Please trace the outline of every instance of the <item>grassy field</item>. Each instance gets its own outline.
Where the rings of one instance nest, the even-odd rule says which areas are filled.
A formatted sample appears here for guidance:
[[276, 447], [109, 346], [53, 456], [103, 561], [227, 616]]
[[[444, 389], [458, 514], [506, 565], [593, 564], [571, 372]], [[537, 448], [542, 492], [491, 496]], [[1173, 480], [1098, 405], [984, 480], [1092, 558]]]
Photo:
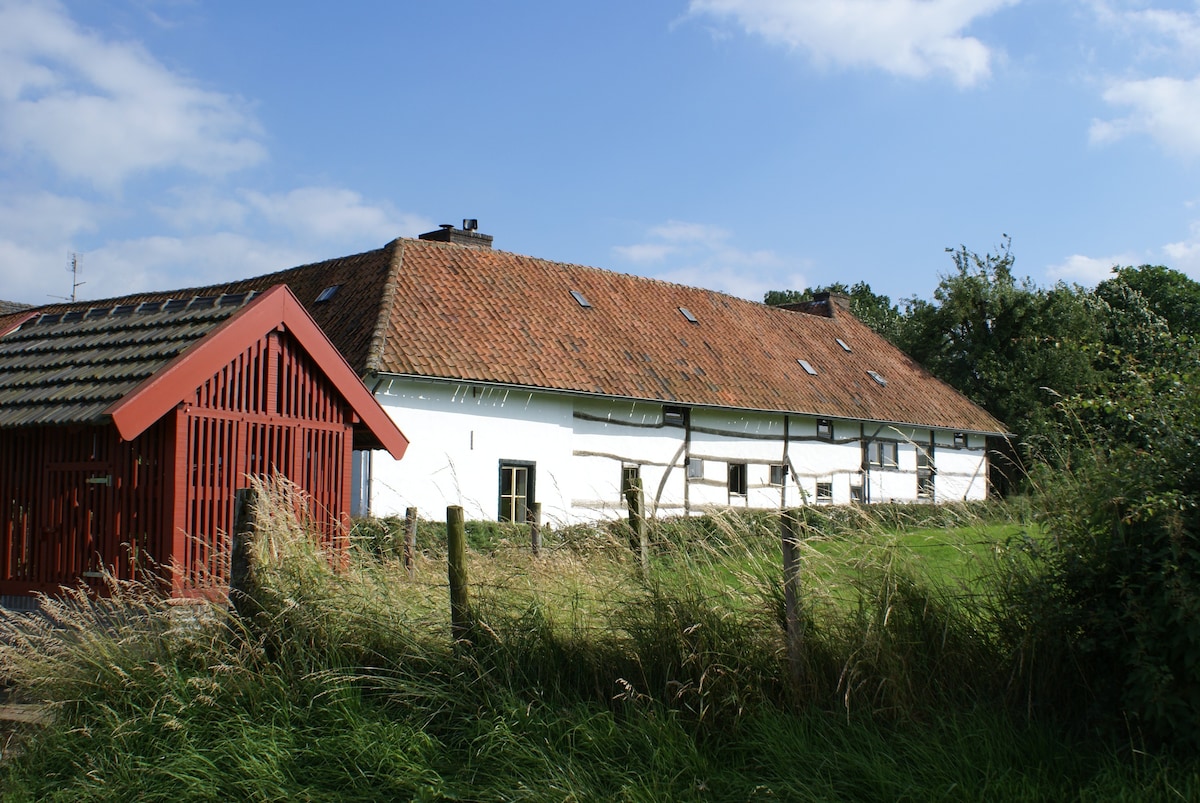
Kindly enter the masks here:
[[222, 608], [174, 606], [135, 586], [115, 586], [108, 601], [78, 595], [48, 605], [46, 618], [4, 617], [0, 667], [16, 698], [50, 705], [55, 722], [10, 732], [0, 770], [3, 800], [698, 800], [1182, 800], [1200, 796], [1198, 766], [1060, 729], [1051, 720], [1027, 718], [1005, 695], [1002, 647], [987, 624], [994, 597], [986, 579], [1005, 543], [1032, 531], [995, 513], [948, 522], [810, 522], [804, 547], [805, 654], [799, 675], [788, 661], [782, 619], [778, 532], [770, 517], [714, 519], [657, 527], [650, 571], [644, 575], [616, 532], [575, 530], [549, 535], [546, 553], [536, 559], [520, 546], [520, 532], [482, 529], [469, 556], [475, 625], [468, 640], [450, 640], [444, 558], [430, 535], [411, 578], [375, 529], [346, 570], [335, 573], [281, 510], [262, 518], [253, 616], [238, 618]]

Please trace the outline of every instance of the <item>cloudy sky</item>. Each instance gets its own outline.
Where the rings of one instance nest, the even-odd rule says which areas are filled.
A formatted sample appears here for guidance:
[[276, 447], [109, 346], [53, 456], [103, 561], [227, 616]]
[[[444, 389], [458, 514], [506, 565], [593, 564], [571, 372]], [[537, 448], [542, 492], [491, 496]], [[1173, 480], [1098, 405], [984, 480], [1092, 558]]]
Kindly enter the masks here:
[[1200, 3], [1148, 0], [608, 0], [601, 2], [522, 1], [286, 3], [176, 0], [0, 0], [0, 299], [43, 303], [72, 293], [71, 255], [78, 254], [82, 300], [247, 276], [364, 250], [471, 216], [504, 250], [700, 285], [759, 300], [765, 290], [864, 280], [895, 299], [928, 296], [951, 265], [946, 246], [989, 252], [1010, 235], [1019, 273], [1043, 285], [1062, 280], [1093, 284], [1117, 264], [1160, 263], [1200, 276]]

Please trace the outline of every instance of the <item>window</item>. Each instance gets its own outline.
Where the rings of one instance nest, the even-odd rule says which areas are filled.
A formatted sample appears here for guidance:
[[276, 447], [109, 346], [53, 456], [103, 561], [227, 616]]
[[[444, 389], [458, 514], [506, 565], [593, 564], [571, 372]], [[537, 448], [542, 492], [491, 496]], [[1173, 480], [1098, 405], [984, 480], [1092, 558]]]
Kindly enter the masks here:
[[816, 421], [816, 433], [819, 438], [832, 439], [833, 435], [833, 430], [832, 421], [828, 419], [822, 419], [818, 418]]
[[583, 294], [582, 292], [573, 289], [570, 294], [582, 308], [587, 309], [593, 308], [591, 304]]
[[748, 477], [747, 464], [743, 463], [730, 463], [728, 466], [728, 487], [730, 495], [746, 495], [748, 490]]
[[688, 308], [684, 307], [678, 307], [680, 312], [690, 323], [697, 324], [699, 323], [698, 320], [692, 312]]
[[663, 406], [663, 424], [666, 426], [686, 426], [688, 422], [688, 412], [687, 408], [676, 406]]
[[341, 285], [332, 285], [323, 289], [316, 299], [314, 303], [321, 303], [326, 302], [333, 298]]
[[704, 463], [703, 459], [693, 457], [688, 459], [687, 466], [687, 477], [690, 479], [703, 479], [704, 475]]
[[833, 486], [832, 482], [816, 482], [816, 500], [819, 502], [832, 502], [833, 498]]
[[883, 387], [886, 387], [887, 383], [886, 379], [882, 375], [877, 372], [873, 370], [867, 370], [867, 374], [878, 384]]
[[636, 485], [640, 486], [640, 467], [637, 465], [622, 465], [621, 484], [621, 498], [625, 499], [629, 491]]
[[860, 484], [852, 484], [850, 487], [850, 498], [852, 503], [860, 503], [864, 502], [864, 495], [863, 486]]
[[925, 447], [918, 446], [916, 451], [917, 463], [917, 497], [923, 499], [933, 499], [935, 486], [934, 477], [935, 471], [932, 450], [933, 446]]
[[834, 338], [838, 344], [845, 352], [849, 353], [852, 351], [850, 346], [846, 342], [840, 338]]
[[966, 433], [960, 432], [956, 432], [953, 436], [953, 443], [955, 448], [968, 448], [968, 439]]
[[772, 464], [770, 467], [770, 484], [774, 486], [784, 486], [787, 475], [787, 467], [783, 464]]
[[866, 444], [867, 459], [866, 463], [870, 466], [880, 468], [896, 468], [898, 464], [898, 443], [893, 441], [871, 441]]
[[525, 523], [528, 519], [530, 508], [534, 502], [535, 474], [535, 464], [530, 462], [502, 461], [499, 468], [500, 475], [499, 480], [500, 495], [499, 502], [499, 521]]
[[807, 360], [801, 359], [796, 360], [806, 373], [813, 376], [817, 375], [817, 371]]

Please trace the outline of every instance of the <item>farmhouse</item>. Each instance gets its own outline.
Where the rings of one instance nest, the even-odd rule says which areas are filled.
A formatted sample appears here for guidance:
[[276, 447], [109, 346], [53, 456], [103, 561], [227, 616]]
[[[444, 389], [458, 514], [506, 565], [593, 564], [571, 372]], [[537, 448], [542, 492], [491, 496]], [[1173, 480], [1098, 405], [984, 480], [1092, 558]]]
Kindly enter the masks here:
[[350, 466], [354, 450], [380, 450], [399, 460], [408, 442], [285, 285], [257, 291], [202, 296], [178, 293], [153, 300], [61, 305], [0, 316], [0, 593], [6, 601], [82, 581], [102, 589], [105, 571], [121, 579], [161, 579], [172, 594], [199, 594], [227, 582], [228, 536], [233, 528], [235, 494], [251, 476], [282, 472], [309, 495], [310, 513], [333, 548], [346, 534], [350, 501]]
[[[413, 437], [401, 463], [377, 449], [354, 452], [353, 510], [386, 516], [416, 506], [423, 515], [438, 519], [448, 504], [462, 505], [470, 518], [524, 521], [535, 502], [552, 524], [592, 521], [624, 515], [624, 488], [639, 480], [651, 515], [681, 515], [728, 507], [770, 509], [791, 505], [980, 499], [988, 495], [988, 436], [1004, 436], [1004, 425], [927, 372], [855, 318], [837, 296], [825, 296], [794, 309], [774, 308], [707, 290], [493, 250], [492, 238], [463, 223], [410, 239], [398, 239], [377, 250], [173, 295], [242, 294], [286, 283], [387, 412]], [[128, 304], [164, 300], [161, 292], [114, 300]]]

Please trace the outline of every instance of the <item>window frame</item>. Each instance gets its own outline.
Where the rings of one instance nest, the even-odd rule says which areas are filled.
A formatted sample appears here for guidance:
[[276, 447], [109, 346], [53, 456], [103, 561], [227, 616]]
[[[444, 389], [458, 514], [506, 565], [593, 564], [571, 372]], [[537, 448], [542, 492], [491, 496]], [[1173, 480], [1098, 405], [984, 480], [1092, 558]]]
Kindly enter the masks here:
[[728, 462], [727, 485], [730, 496], [739, 496], [744, 497], [748, 495], [749, 486], [748, 479], [748, 464], [744, 462]]
[[935, 480], [936, 470], [933, 445], [926, 446], [916, 445], [917, 499], [935, 500], [936, 486]]
[[780, 463], [770, 465], [769, 484], [773, 487], [783, 487], [786, 483], [788, 473], [788, 468], [786, 464]]
[[899, 442], [888, 440], [870, 440], [865, 443], [866, 457], [865, 463], [869, 467], [882, 470], [897, 470], [899, 466], [899, 455], [898, 450]]
[[815, 491], [815, 500], [819, 503], [833, 503], [833, 483], [830, 479], [829, 481], [820, 481], [816, 482]]
[[[501, 459], [499, 464], [497, 521], [522, 524], [527, 522], [536, 500], [536, 463], [531, 461]], [[524, 494], [518, 494], [510, 487], [508, 495], [505, 493], [506, 479], [516, 480], [517, 472], [523, 472], [525, 483]], [[519, 498], [524, 508], [524, 516], [520, 519], [515, 518], [513, 507]], [[510, 501], [507, 510], [508, 515], [506, 519], [506, 499]]]

